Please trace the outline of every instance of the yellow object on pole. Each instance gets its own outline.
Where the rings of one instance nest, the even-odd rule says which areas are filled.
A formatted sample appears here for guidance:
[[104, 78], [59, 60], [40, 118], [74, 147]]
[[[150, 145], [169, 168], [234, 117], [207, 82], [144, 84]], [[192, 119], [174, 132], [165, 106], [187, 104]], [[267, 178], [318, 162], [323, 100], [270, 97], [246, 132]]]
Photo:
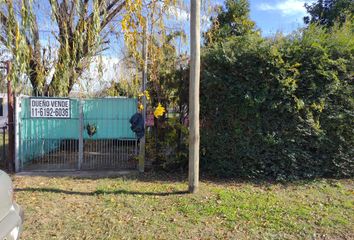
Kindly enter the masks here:
[[189, 177], [189, 193], [197, 193], [199, 186], [199, 148], [200, 144], [199, 123], [199, 103], [200, 69], [200, 0], [191, 0], [191, 10], [190, 33], [190, 49], [191, 53], [190, 66], [190, 74], [189, 97]]

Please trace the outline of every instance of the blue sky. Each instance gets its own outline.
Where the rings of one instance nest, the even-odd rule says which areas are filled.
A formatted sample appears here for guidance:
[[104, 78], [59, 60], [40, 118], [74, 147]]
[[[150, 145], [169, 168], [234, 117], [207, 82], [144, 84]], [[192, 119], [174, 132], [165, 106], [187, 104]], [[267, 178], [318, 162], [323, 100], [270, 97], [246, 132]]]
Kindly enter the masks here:
[[[250, 17], [261, 31], [263, 36], [270, 36], [280, 31], [286, 34], [290, 33], [298, 28], [303, 26], [303, 17], [307, 14], [303, 4], [313, 2], [316, 0], [250, 0]], [[122, 39], [111, 38], [111, 42], [109, 45], [109, 49], [103, 53], [103, 63], [106, 69], [103, 78], [109, 80], [118, 75], [119, 69], [122, 65], [122, 49], [124, 49], [124, 44]], [[38, 19], [40, 31], [40, 36], [43, 46], [48, 45], [49, 41], [55, 46], [56, 41], [54, 37], [51, 33], [52, 30], [56, 31], [55, 25], [49, 20], [50, 16], [48, 0], [37, 0], [36, 8], [38, 11]], [[170, 14], [178, 18], [168, 23], [174, 25], [178, 29], [183, 29], [189, 37], [189, 10], [190, 0], [183, 0], [185, 5], [181, 8], [177, 8], [175, 12], [170, 12]], [[181, 52], [185, 52], [189, 50], [189, 41], [180, 41], [177, 44], [177, 49]], [[201, 0], [206, 1], [203, 7], [209, 7], [216, 4], [220, 5], [223, 4], [224, 0]], [[202, 16], [202, 25], [204, 32], [208, 27], [208, 20], [210, 16], [206, 14]], [[119, 24], [119, 20], [115, 22], [117, 27]], [[90, 69], [91, 73], [95, 71]]]
[[[303, 4], [313, 2], [316, 0], [249, 0], [250, 4], [250, 15], [251, 19], [255, 21], [258, 27], [262, 30], [263, 34], [268, 35], [281, 31], [288, 33], [298, 28], [299, 27], [303, 26], [303, 22], [302, 18], [306, 15], [306, 11]], [[49, 17], [50, 13], [46, 12], [46, 16], [39, 15], [39, 21], [41, 24], [40, 26], [41, 30], [49, 30], [51, 29], [49, 21], [44, 20]], [[185, 6], [182, 13], [181, 20], [189, 20], [186, 15], [189, 15], [189, 8], [190, 0], [184, 0]], [[207, 0], [206, 5], [219, 5], [223, 4], [224, 0]], [[43, 1], [39, 1], [42, 8], [49, 8], [48, 4], [46, 0], [41, 0]], [[209, 16], [205, 16], [206, 18]]]
[[[278, 32], [282, 32], [286, 35], [294, 31], [299, 28], [304, 26], [303, 17], [307, 15], [305, 7], [304, 8], [305, 3], [311, 3], [316, 0], [249, 0], [250, 6], [250, 17], [256, 24], [257, 29], [261, 30], [263, 36], [271, 36]], [[176, 7], [169, 11], [169, 15], [177, 17], [173, 20], [168, 21], [168, 24], [177, 28], [184, 30], [189, 37], [189, 24], [190, 0], [183, 0], [184, 6], [180, 7]], [[201, 25], [202, 31], [206, 31], [210, 25], [210, 9], [213, 9], [217, 5], [223, 5], [225, 0], [202, 0], [202, 23]], [[187, 40], [186, 44], [179, 44], [177, 45], [182, 46], [180, 50], [182, 52], [188, 51], [189, 47]]]
[[264, 36], [268, 36], [273, 34], [277, 32], [277, 31], [281, 31], [287, 34], [298, 28], [303, 26], [303, 17], [307, 14], [303, 4], [314, 2], [314, 0], [254, 0], [250, 0], [250, 10], [251, 19], [255, 21], [258, 27], [261, 29]]
[[[303, 26], [303, 17], [307, 14], [303, 4], [313, 2], [316, 0], [249, 0], [250, 4], [250, 16], [252, 20], [256, 22], [257, 27], [261, 30], [263, 36], [269, 36], [275, 34], [278, 30], [286, 34], [287, 34]], [[190, 0], [184, 0], [185, 6], [181, 9], [177, 10], [177, 15], [180, 14], [175, 21], [170, 21], [170, 24], [174, 25], [178, 28], [183, 29], [189, 36], [189, 8]], [[52, 30], [53, 26], [50, 21], [48, 23], [47, 19], [51, 16], [49, 12], [41, 12], [38, 17], [40, 22], [41, 38], [44, 42], [48, 42], [48, 37], [55, 41], [48, 30]], [[206, 5], [219, 5], [223, 4], [224, 0], [204, 0]], [[49, 8], [47, 0], [40, 0], [41, 10]], [[205, 31], [208, 25], [207, 20], [210, 16], [201, 16], [204, 20], [203, 29]], [[171, 12], [171, 14], [176, 16], [175, 12]]]
[[[263, 36], [270, 36], [279, 31], [287, 34], [303, 26], [303, 18], [306, 14], [306, 11], [304, 7], [305, 2], [309, 3], [315, 0], [250, 0], [250, 16], [252, 20], [256, 22], [257, 27], [261, 30]], [[50, 32], [54, 26], [51, 21], [47, 21], [50, 17], [50, 12], [47, 11], [48, 7], [48, 0], [38, 0], [40, 10], [38, 17], [39, 25], [41, 32], [41, 40], [43, 45], [47, 45], [49, 40], [53, 43], [56, 41]], [[169, 13], [178, 18], [173, 21], [170, 21], [169, 24], [173, 25], [178, 29], [183, 29], [189, 36], [189, 8], [190, 0], [183, 0], [185, 7], [174, 9], [177, 11]], [[116, 39], [112, 38], [108, 50], [104, 52], [105, 60], [110, 67], [113, 63], [117, 64], [122, 57], [121, 52], [124, 44], [122, 39]], [[179, 41], [177, 49], [181, 52], [188, 51], [189, 47], [188, 40], [184, 42]], [[224, 0], [201, 0], [206, 1], [204, 6], [207, 7], [218, 4], [219, 5], [223, 4]], [[204, 24], [202, 24], [204, 32], [207, 29], [210, 16], [204, 15], [202, 17]], [[116, 74], [112, 67], [107, 70], [107, 78]]]

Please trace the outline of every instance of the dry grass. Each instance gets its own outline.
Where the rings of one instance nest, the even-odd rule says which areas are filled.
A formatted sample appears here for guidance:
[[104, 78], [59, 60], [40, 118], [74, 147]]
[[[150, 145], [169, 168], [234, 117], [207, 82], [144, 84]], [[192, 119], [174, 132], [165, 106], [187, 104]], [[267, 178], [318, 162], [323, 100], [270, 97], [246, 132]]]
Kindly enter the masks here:
[[186, 182], [165, 176], [145, 174], [147, 175], [114, 178], [88, 179], [13, 176], [16, 189], [16, 200], [24, 208], [26, 218], [22, 239], [179, 239], [354, 239], [354, 202], [353, 180], [320, 180], [287, 184], [260, 184], [231, 182], [221, 183], [202, 181], [199, 194], [193, 195], [187, 194], [183, 191], [187, 188]]

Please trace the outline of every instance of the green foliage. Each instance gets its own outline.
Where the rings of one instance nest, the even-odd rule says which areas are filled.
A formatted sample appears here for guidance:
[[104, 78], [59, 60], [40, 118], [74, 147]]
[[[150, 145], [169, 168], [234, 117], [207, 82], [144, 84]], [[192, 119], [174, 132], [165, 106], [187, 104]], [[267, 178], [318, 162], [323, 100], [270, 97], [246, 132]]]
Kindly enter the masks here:
[[[12, 69], [10, 73], [13, 85], [26, 85], [29, 81], [32, 86], [34, 95], [67, 96], [75, 85], [79, 83], [79, 78], [89, 67], [93, 59], [106, 49], [108, 35], [104, 31], [109, 23], [117, 16], [121, 13], [126, 1], [91, 1], [81, 0], [69, 1], [49, 0], [50, 7], [49, 12], [44, 13], [39, 11], [41, 9], [35, 1], [31, 0], [11, 1], [13, 0], [0, 0], [0, 45], [4, 45], [13, 57], [12, 62]], [[55, 27], [50, 34], [55, 40], [47, 46], [41, 46], [41, 35], [39, 25], [44, 23], [50, 25], [51, 22]], [[52, 55], [52, 48], [58, 48], [55, 52], [55, 56]]]
[[180, 123], [180, 117], [170, 117], [172, 118], [165, 119], [161, 121], [157, 121], [157, 126], [147, 133], [147, 151], [146, 151], [148, 159], [153, 159], [153, 164], [155, 168], [160, 169], [169, 170], [167, 171], [179, 169], [183, 171], [187, 169], [188, 161], [188, 128], [184, 124]]
[[174, 32], [166, 36], [167, 37], [161, 45], [155, 38], [151, 44], [156, 48], [160, 48], [159, 57], [155, 59], [155, 63], [149, 70], [149, 81], [147, 87], [152, 99], [152, 105], [155, 106], [160, 103], [164, 106], [175, 109], [180, 108], [187, 104], [188, 99], [184, 98], [188, 91], [188, 72], [186, 72], [187, 59], [186, 55], [177, 56], [177, 52], [173, 40], [179, 37], [184, 38], [184, 32]]
[[220, 176], [259, 177], [280, 179], [309, 178], [323, 176], [354, 176], [353, 158], [354, 134], [353, 65], [353, 38], [352, 26], [349, 22], [342, 28], [337, 27], [328, 32], [320, 27], [312, 26], [291, 36], [270, 41], [263, 39], [256, 34], [248, 34], [244, 36], [231, 37], [228, 41], [205, 48], [202, 57], [203, 61], [201, 85], [201, 112], [203, 124], [201, 131], [202, 167]]
[[220, 7], [218, 16], [212, 19], [212, 25], [210, 29], [204, 34], [206, 46], [207, 45], [214, 42], [218, 42], [222, 41], [231, 36], [240, 36], [254, 31], [255, 24], [249, 17], [249, 12], [250, 12], [248, 0], [226, 0], [225, 4], [225, 8]]
[[141, 84], [137, 76], [130, 81], [125, 79], [121, 79], [117, 82], [112, 82], [110, 87], [104, 91], [103, 96], [114, 96], [133, 97], [137, 97], [141, 87]]
[[188, 156], [187, 142], [188, 140], [188, 129], [184, 124], [188, 111], [188, 80], [189, 72], [187, 66], [187, 57], [183, 55], [178, 56], [173, 40], [177, 37], [184, 37], [184, 32], [174, 32], [166, 36], [166, 38], [161, 44], [156, 38], [151, 41], [152, 48], [159, 48], [159, 56], [154, 58], [154, 62], [149, 69], [149, 80], [147, 88], [151, 98], [151, 105], [156, 107], [159, 103], [167, 109], [167, 114], [158, 119], [155, 118], [155, 123], [148, 135], [147, 142], [147, 156], [153, 163], [155, 167], [169, 170], [182, 169], [186, 169]]
[[306, 24], [313, 23], [317, 23], [324, 26], [329, 27], [333, 26], [337, 21], [341, 24], [345, 22], [349, 17], [349, 21], [352, 21], [351, 17], [354, 12], [354, 2], [351, 0], [318, 0], [311, 4], [305, 4], [309, 16], [304, 17], [304, 21]]
[[[155, 120], [155, 125], [148, 134], [147, 145], [148, 151], [147, 149], [148, 158], [152, 159], [153, 163], [157, 168], [161, 168], [167, 170], [186, 169], [188, 156], [188, 128], [184, 124], [186, 120], [188, 112], [188, 69], [185, 69], [182, 65], [178, 66], [174, 65], [176, 63], [170, 65], [166, 64], [162, 64], [157, 77], [158, 85], [151, 81], [148, 88], [151, 95], [151, 100], [153, 107], [159, 102], [168, 108], [168, 113], [161, 118]], [[184, 59], [178, 58], [174, 61], [181, 61]]]

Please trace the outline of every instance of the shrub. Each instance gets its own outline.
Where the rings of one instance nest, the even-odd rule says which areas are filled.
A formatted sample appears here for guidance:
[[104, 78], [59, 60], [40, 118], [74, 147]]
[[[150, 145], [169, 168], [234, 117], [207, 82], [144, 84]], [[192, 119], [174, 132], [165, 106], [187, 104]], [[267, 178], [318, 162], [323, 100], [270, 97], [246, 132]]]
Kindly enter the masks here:
[[353, 176], [354, 117], [353, 82], [353, 33], [351, 24], [347, 23], [344, 27], [327, 31], [317, 26], [312, 26], [287, 38], [281, 37], [274, 40], [264, 40], [256, 34], [233, 37], [203, 49], [202, 60], [201, 99], [201, 109], [202, 121], [201, 138], [202, 168], [219, 176], [256, 177], [282, 179], [310, 178], [324, 176]]

